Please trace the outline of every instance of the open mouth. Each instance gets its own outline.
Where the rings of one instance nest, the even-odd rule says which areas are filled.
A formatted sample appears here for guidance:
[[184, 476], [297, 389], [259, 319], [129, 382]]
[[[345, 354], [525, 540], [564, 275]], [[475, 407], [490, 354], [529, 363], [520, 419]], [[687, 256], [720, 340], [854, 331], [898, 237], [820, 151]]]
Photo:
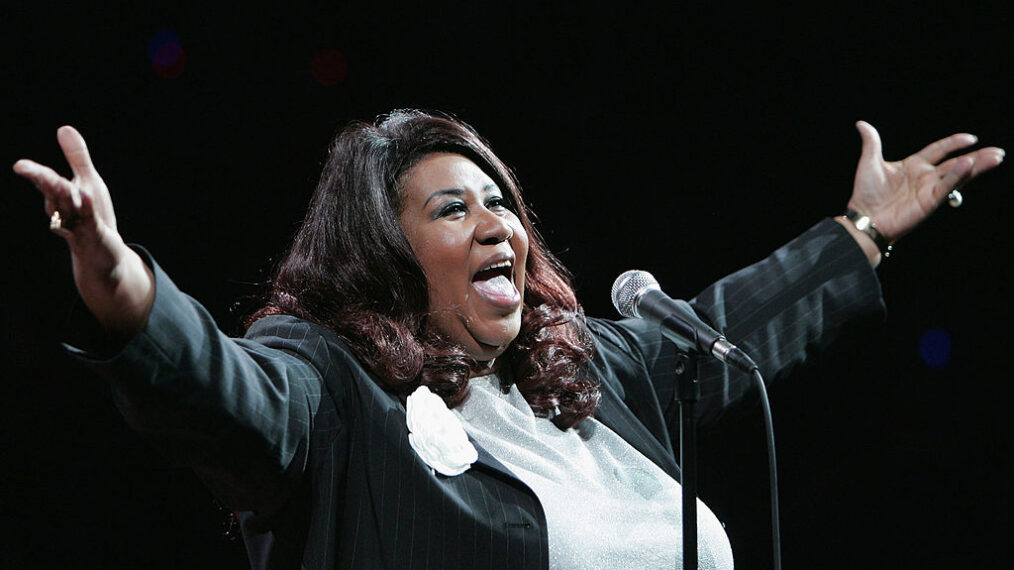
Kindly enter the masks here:
[[474, 287], [482, 297], [495, 304], [507, 308], [512, 308], [520, 302], [520, 295], [513, 281], [513, 261], [508, 259], [490, 264], [482, 268], [473, 276], [472, 281]]

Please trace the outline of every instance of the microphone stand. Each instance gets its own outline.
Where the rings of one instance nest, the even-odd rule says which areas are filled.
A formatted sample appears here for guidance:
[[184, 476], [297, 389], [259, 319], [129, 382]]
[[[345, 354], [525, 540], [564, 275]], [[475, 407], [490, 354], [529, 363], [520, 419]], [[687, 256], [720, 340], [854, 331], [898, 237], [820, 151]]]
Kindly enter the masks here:
[[698, 570], [697, 481], [697, 442], [696, 405], [700, 397], [699, 368], [699, 355], [680, 352], [675, 369], [678, 378], [676, 385], [676, 398], [680, 407], [680, 460], [682, 496], [682, 531], [683, 541], [682, 546], [684, 570]]

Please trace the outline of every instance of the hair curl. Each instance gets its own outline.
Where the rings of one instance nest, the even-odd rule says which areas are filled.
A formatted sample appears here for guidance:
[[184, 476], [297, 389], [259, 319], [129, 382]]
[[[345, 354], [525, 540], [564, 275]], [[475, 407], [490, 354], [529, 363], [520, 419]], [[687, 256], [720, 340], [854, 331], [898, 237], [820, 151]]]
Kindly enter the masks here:
[[372, 372], [383, 387], [404, 395], [425, 384], [453, 408], [468, 398], [468, 378], [477, 365], [464, 349], [427, 325], [428, 293], [425, 275], [398, 223], [402, 204], [400, 185], [403, 175], [429, 153], [454, 152], [471, 160], [498, 184], [530, 237], [521, 330], [504, 355], [511, 377], [537, 415], [551, 418], [563, 430], [592, 414], [600, 396], [598, 384], [587, 377], [584, 366], [591, 358], [592, 348], [581, 307], [575, 297], [568, 272], [550, 252], [535, 229], [515, 176], [470, 126], [448, 114], [399, 109], [371, 123], [352, 123], [336, 137], [301, 229], [277, 269], [266, 304], [246, 321], [248, 326], [262, 316], [287, 313], [333, 329]]

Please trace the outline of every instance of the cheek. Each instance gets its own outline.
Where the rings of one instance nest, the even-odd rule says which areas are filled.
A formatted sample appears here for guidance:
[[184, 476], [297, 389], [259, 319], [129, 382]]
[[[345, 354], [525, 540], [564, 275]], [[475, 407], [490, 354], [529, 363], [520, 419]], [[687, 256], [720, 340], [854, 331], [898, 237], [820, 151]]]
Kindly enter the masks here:
[[453, 236], [432, 236], [421, 243], [416, 255], [427, 279], [431, 310], [441, 308], [433, 305], [445, 305], [451, 302], [461, 302], [456, 297], [460, 296], [466, 280], [468, 255], [467, 244]]
[[527, 270], [527, 259], [530, 245], [528, 236], [520, 222], [518, 222], [515, 228], [515, 241], [512, 245], [515, 255], [519, 267], [525, 269], [521, 273], [521, 286], [525, 281]]

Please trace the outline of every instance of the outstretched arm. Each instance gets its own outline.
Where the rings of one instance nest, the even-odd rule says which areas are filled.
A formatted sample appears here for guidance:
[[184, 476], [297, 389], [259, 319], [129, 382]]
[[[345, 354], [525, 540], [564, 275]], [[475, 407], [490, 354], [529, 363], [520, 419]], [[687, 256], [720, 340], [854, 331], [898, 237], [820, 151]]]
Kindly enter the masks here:
[[260, 323], [256, 340], [232, 339], [220, 331], [211, 315], [198, 303], [181, 292], [151, 258], [146, 261], [120, 238], [108, 189], [91, 162], [83, 137], [72, 127], [60, 127], [56, 136], [74, 175], [69, 181], [48, 167], [29, 160], [18, 160], [13, 170], [33, 183], [44, 196], [46, 213], [53, 217], [52, 230], [66, 240], [70, 249], [76, 285], [85, 304], [120, 350], [95, 354], [65, 344], [69, 353], [111, 383], [116, 401], [129, 425], [155, 442], [177, 462], [191, 466], [222, 500], [234, 507], [270, 513], [282, 505], [305, 471], [313, 428], [337, 432], [341, 425], [333, 396], [325, 398], [320, 370], [329, 368], [334, 350], [323, 339], [327, 333], [301, 321], [278, 318]]
[[125, 342], [144, 326], [154, 298], [154, 278], [152, 272], [136, 253], [125, 245], [117, 230], [115, 215], [108, 189], [92, 163], [85, 141], [77, 130], [68, 125], [57, 130], [57, 138], [74, 176], [70, 181], [48, 167], [24, 158], [14, 163], [14, 171], [32, 182], [43, 195], [46, 213], [51, 217], [51, 229], [66, 240], [70, 249], [76, 285], [83, 301], [111, 337]]
[[[859, 120], [856, 125], [862, 140], [862, 152], [857, 168], [852, 195], [848, 203], [849, 208], [870, 218], [888, 243], [892, 243], [911, 231], [937, 209], [951, 191], [962, 187], [981, 174], [999, 165], [1003, 160], [1006, 151], [997, 147], [986, 147], [947, 159], [953, 153], [975, 144], [978, 139], [973, 135], [965, 133], [955, 134], [930, 144], [918, 152], [900, 161], [888, 162], [883, 159], [881, 139], [876, 129], [868, 123]], [[843, 217], [838, 217], [838, 221], [852, 234], [874, 266], [880, 262], [880, 252], [870, 237], [856, 229], [854, 225]]]

